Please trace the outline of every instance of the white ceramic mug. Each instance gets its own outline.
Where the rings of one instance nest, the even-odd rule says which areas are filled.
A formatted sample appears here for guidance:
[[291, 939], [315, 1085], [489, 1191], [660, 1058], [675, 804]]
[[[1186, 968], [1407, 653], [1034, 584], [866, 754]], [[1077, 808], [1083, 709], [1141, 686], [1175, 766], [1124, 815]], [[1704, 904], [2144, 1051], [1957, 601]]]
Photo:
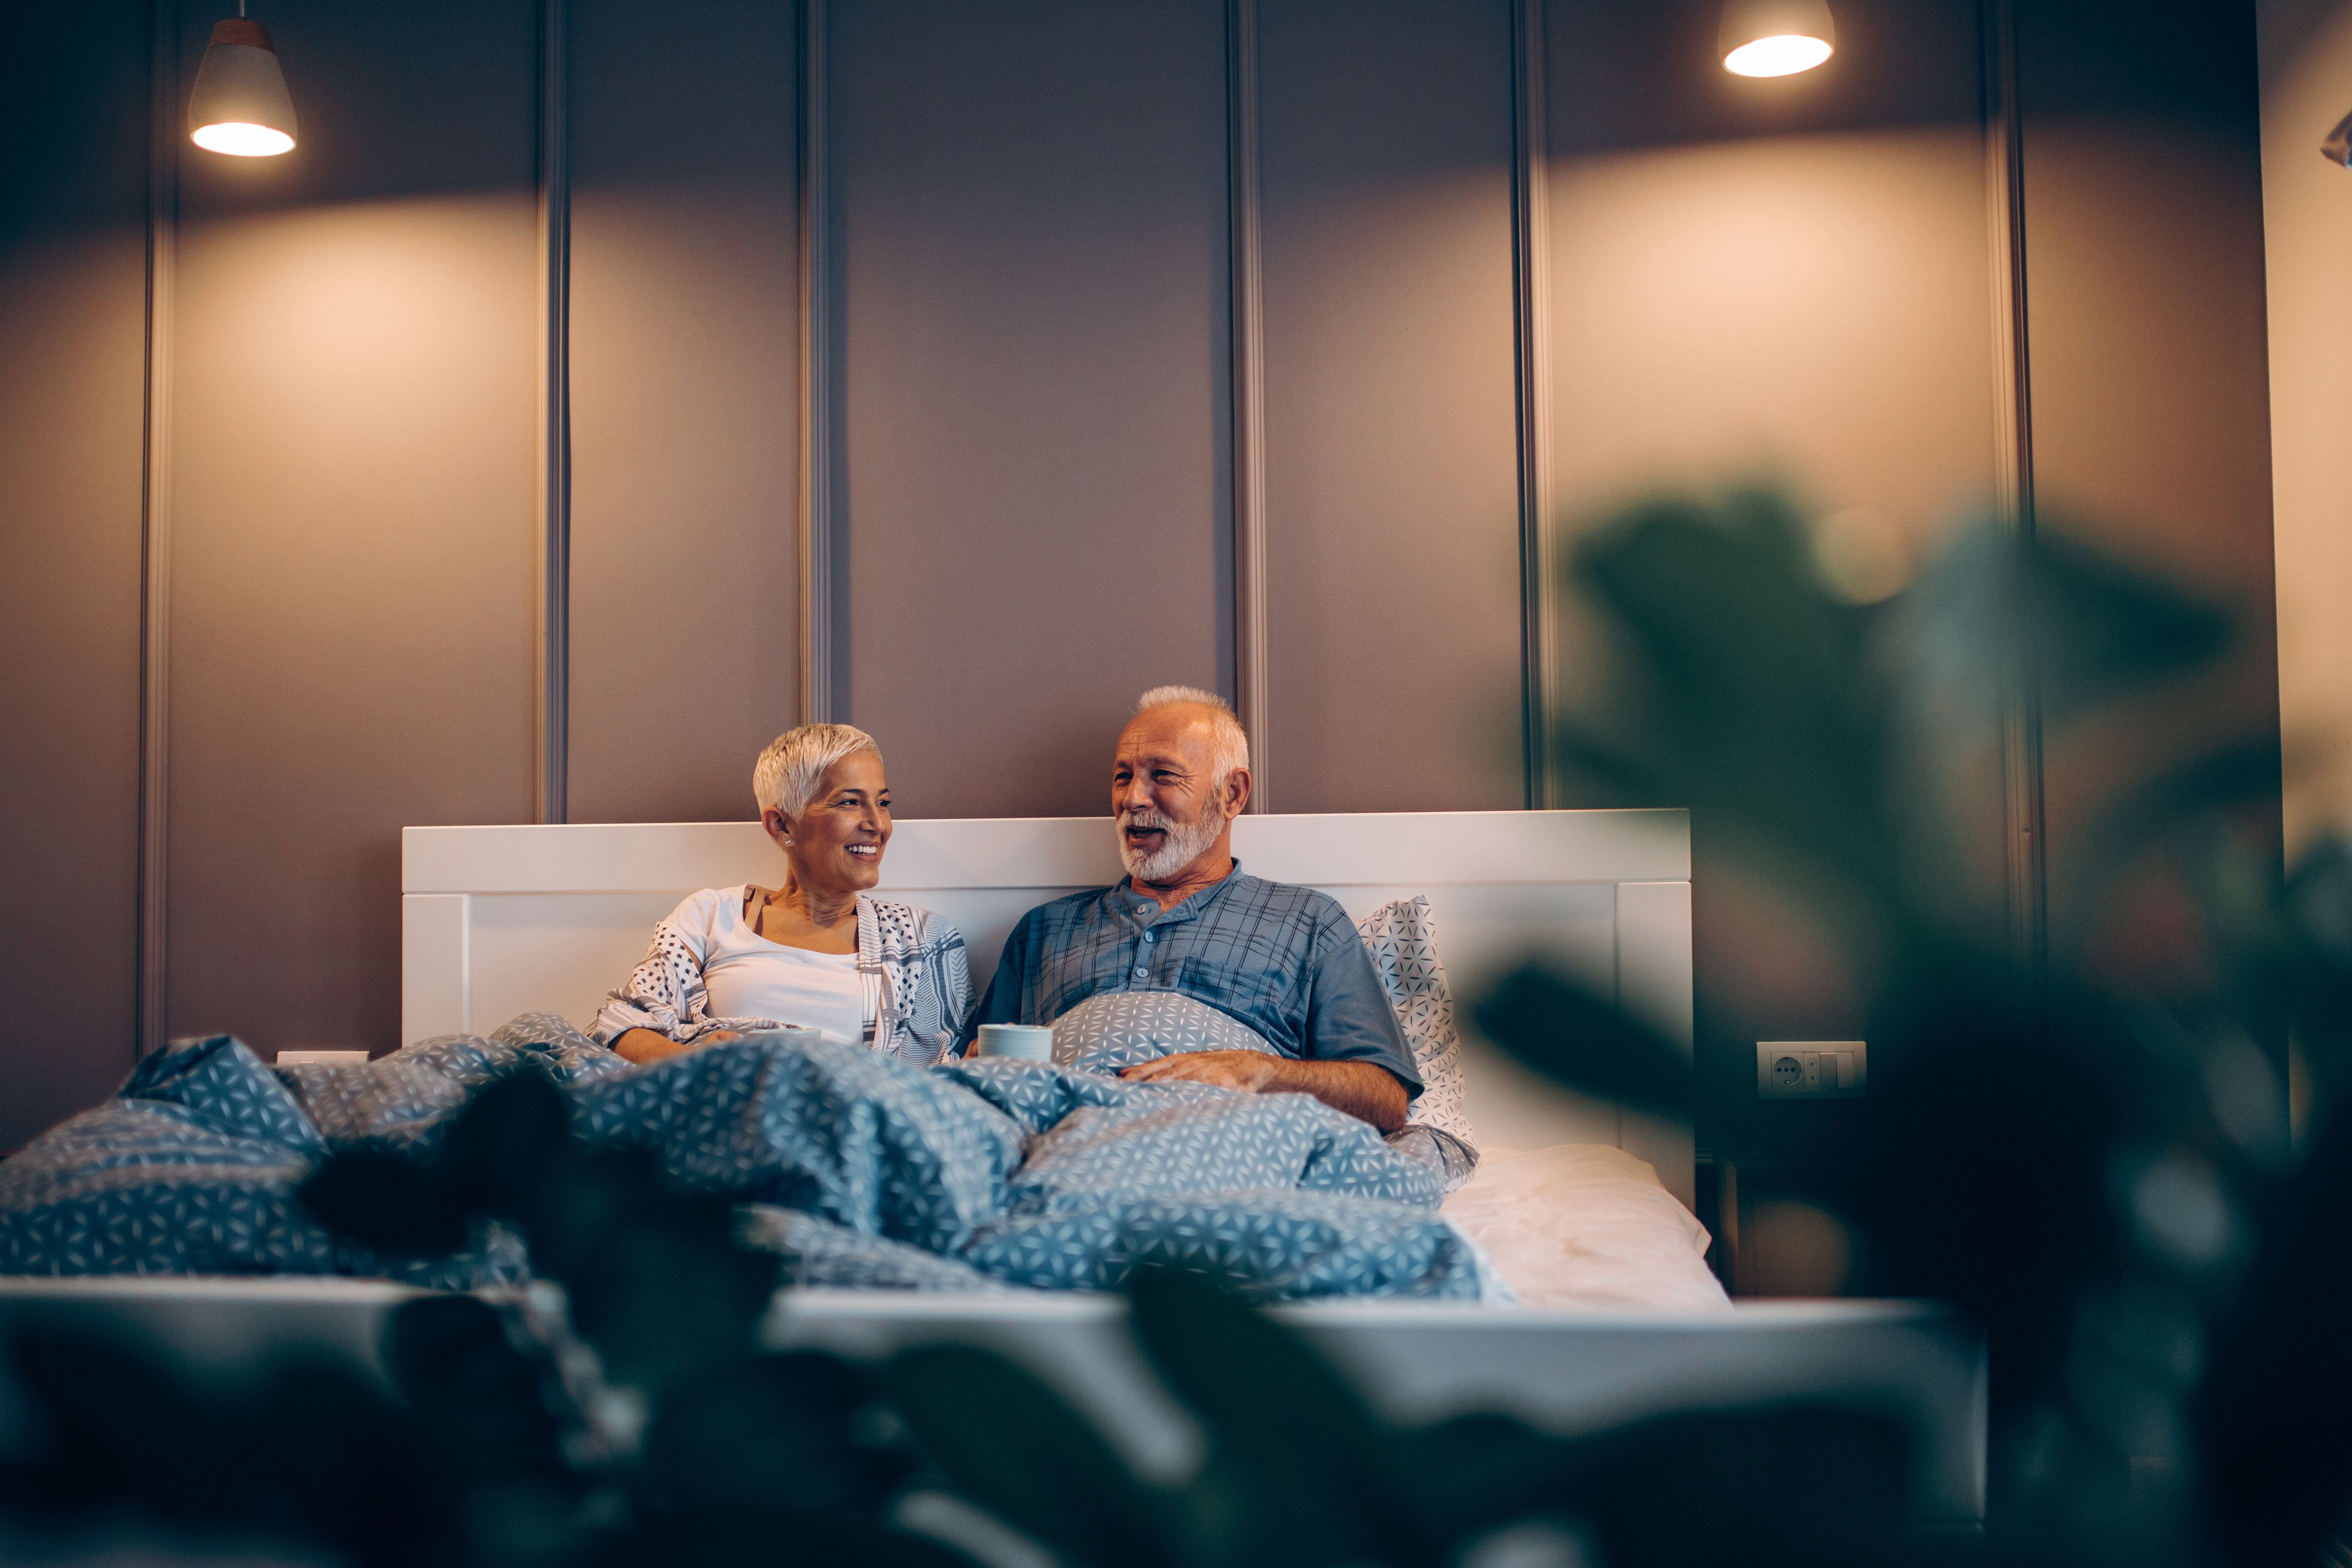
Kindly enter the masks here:
[[998, 1057], [1050, 1063], [1053, 1054], [1053, 1030], [1048, 1026], [1004, 1024], [984, 1024], [980, 1026], [971, 1053], [978, 1057]]

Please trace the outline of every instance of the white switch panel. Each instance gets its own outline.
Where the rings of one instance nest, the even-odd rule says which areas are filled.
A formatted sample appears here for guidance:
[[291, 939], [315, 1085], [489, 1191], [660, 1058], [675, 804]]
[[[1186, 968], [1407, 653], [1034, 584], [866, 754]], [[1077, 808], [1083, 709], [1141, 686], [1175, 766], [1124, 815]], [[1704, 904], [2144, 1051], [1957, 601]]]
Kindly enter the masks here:
[[1758, 1092], [1761, 1099], [1857, 1099], [1864, 1097], [1867, 1079], [1866, 1045], [1865, 1041], [1758, 1041]]

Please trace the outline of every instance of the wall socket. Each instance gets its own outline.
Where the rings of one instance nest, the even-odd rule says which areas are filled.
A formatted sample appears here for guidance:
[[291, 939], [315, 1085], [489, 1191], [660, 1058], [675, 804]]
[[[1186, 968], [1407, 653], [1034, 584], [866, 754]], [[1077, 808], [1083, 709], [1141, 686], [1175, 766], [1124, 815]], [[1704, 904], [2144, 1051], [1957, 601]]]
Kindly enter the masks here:
[[1866, 1042], [1855, 1041], [1758, 1041], [1758, 1096], [1769, 1099], [1860, 1099], [1865, 1096], [1867, 1078]]

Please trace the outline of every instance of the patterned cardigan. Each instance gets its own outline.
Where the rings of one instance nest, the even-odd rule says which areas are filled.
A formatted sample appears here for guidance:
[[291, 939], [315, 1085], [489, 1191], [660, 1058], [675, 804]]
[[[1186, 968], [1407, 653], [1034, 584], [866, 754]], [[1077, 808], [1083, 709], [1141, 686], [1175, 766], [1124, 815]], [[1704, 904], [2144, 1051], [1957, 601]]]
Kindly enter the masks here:
[[[918, 1066], [940, 1060], [960, 1032], [973, 1005], [966, 946], [954, 926], [925, 910], [860, 893], [856, 895], [856, 966], [865, 991], [866, 1045]], [[624, 988], [610, 994], [590, 1033], [598, 1043], [609, 1045], [630, 1028], [648, 1028], [683, 1045], [720, 1030], [748, 1031], [781, 1027], [775, 1019], [713, 1017], [694, 938], [675, 923], [675, 914], [657, 924], [650, 949]]]

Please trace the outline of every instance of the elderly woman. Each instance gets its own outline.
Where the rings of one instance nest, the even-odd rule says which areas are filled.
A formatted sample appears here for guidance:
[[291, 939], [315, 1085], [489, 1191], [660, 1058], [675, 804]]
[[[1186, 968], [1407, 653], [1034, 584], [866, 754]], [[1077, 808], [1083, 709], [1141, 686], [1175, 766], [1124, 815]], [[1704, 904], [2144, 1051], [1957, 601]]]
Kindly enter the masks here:
[[770, 744], [756, 762], [753, 783], [764, 828], [783, 852], [787, 867], [782, 887], [736, 886], [695, 892], [658, 924], [647, 956], [596, 1016], [594, 1037], [631, 1061], [648, 1062], [755, 1030], [801, 1026], [923, 1066], [940, 1060], [971, 1013], [971, 988], [965, 944], [954, 927], [922, 910], [871, 897], [893, 827], [883, 759], [872, 737], [845, 724], [796, 727]]

